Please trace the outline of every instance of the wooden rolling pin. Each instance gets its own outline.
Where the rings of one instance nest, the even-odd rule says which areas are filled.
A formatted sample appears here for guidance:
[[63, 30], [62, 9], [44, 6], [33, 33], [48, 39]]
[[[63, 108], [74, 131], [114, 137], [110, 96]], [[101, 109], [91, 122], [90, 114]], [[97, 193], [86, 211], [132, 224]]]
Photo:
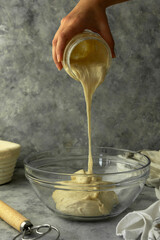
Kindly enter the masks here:
[[24, 230], [26, 228], [31, 227], [33, 226], [29, 220], [14, 209], [12, 208], [8, 205], [2, 201], [0, 199], [0, 218], [4, 220], [6, 222], [11, 226], [20, 232]]

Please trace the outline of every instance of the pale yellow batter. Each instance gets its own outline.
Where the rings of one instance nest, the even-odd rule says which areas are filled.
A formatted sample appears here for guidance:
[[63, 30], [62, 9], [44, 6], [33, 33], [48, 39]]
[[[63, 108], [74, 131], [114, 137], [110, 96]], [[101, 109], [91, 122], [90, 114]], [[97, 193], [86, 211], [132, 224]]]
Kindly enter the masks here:
[[[87, 176], [87, 174], [84, 170], [80, 170], [74, 174], [71, 181], [64, 181], [59, 182], [60, 186], [59, 188], [63, 187], [63, 190], [58, 190], [54, 191], [52, 196], [56, 204], [56, 208], [61, 212], [71, 215], [78, 216], [86, 216], [90, 217], [93, 216], [97, 216], [108, 215], [112, 209], [114, 205], [116, 205], [118, 201], [117, 196], [114, 191], [109, 191], [110, 185], [109, 187], [110, 182], [101, 181], [101, 177], [93, 177]], [[76, 176], [77, 174], [81, 174], [81, 176]]]
[[102, 181], [101, 178], [96, 178], [86, 174], [93, 174], [93, 163], [91, 145], [91, 106], [92, 98], [93, 94], [98, 86], [103, 82], [108, 68], [109, 60], [108, 52], [104, 44], [99, 41], [93, 39], [89, 39], [82, 42], [77, 45], [73, 50], [71, 54], [70, 62], [71, 68], [76, 80], [80, 81], [83, 87], [86, 104], [87, 117], [88, 127], [88, 144], [89, 148], [88, 155], [88, 171], [80, 170], [74, 174], [70, 181], [64, 181], [59, 183], [63, 185], [62, 189], [71, 189], [71, 191], [65, 190], [58, 190], [54, 191], [52, 196], [56, 204], [56, 208], [60, 211], [66, 214], [78, 216], [98, 216], [105, 215], [109, 214], [113, 207], [117, 202], [117, 197], [114, 191], [109, 191], [109, 182]]

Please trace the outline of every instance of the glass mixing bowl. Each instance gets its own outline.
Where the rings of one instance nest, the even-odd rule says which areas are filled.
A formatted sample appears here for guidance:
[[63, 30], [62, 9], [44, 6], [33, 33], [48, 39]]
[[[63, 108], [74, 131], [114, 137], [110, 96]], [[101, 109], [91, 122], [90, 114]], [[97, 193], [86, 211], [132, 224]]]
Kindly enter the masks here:
[[98, 220], [118, 215], [131, 205], [131, 204], [137, 197], [142, 190], [145, 183], [149, 175], [149, 171], [150, 159], [146, 156], [134, 151], [116, 149], [112, 148], [103, 147], [101, 148], [93, 148], [92, 152], [93, 158], [93, 175], [83, 175], [82, 169], [87, 172], [88, 164], [88, 149], [84, 148], [66, 148], [60, 149], [56, 148], [49, 152], [35, 153], [31, 155], [24, 160], [25, 170], [25, 174], [39, 198], [50, 210], [62, 217], [78, 220]]

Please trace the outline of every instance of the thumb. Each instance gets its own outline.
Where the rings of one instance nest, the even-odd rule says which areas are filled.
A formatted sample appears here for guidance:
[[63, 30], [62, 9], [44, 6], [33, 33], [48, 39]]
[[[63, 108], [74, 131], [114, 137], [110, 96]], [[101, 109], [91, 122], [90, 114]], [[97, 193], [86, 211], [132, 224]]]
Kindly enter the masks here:
[[114, 47], [115, 43], [114, 45], [114, 40], [109, 26], [107, 17], [106, 15], [105, 23], [104, 21], [100, 28], [100, 34], [103, 38], [108, 44], [110, 48], [112, 54], [112, 58], [115, 58], [116, 56], [114, 51]]

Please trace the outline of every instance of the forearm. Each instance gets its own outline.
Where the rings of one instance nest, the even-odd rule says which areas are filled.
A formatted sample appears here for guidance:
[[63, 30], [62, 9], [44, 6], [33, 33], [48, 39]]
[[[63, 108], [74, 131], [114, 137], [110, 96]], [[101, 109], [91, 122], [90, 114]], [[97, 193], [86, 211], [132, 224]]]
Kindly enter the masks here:
[[105, 8], [106, 8], [113, 5], [124, 2], [128, 1], [130, 0], [80, 0], [80, 2], [82, 2], [87, 5], [93, 5], [91, 6], [95, 5], [93, 4], [101, 6]]
[[129, 0], [100, 0], [105, 7], [107, 7], [120, 3], [128, 1]]

